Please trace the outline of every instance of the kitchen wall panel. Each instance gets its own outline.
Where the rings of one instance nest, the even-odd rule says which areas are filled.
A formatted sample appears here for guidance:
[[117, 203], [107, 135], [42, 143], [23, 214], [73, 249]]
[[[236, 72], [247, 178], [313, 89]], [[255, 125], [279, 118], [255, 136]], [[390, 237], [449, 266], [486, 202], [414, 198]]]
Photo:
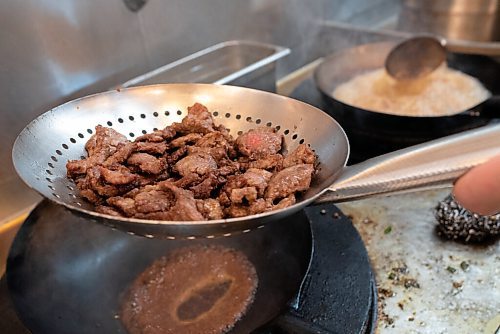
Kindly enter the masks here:
[[118, 0], [107, 1], [91, 0], [82, 1], [28, 0], [0, 1], [0, 49], [1, 53], [0, 70], [0, 160], [0, 220], [15, 213], [39, 198], [18, 179], [11, 163], [10, 153], [13, 142], [17, 134], [29, 121], [50, 108], [74, 97], [105, 88], [125, 77], [145, 71], [148, 67], [138, 21], [135, 14], [131, 12]]

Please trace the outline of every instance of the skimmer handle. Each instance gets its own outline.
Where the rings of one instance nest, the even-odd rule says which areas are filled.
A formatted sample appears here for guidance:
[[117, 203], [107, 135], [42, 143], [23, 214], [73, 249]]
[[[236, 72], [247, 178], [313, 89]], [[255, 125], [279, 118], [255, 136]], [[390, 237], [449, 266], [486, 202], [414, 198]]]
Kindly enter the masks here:
[[464, 132], [400, 150], [374, 158], [352, 166], [346, 167], [341, 175], [316, 202], [332, 201], [337, 202], [362, 198], [378, 194], [387, 194], [450, 186], [459, 177], [471, 168], [482, 163], [496, 155], [500, 155], [500, 123]]

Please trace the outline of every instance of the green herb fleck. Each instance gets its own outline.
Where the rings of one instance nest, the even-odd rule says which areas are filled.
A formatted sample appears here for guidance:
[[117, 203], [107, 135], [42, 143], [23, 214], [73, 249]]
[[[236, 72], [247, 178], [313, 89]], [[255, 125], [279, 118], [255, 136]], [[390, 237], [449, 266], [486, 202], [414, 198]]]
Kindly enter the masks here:
[[396, 274], [394, 272], [390, 272], [388, 276], [388, 279], [393, 280], [396, 278]]
[[388, 234], [391, 233], [392, 229], [392, 226], [390, 225], [388, 226], [384, 229], [384, 234]]
[[469, 264], [467, 262], [463, 261], [460, 264], [460, 266], [463, 271], [467, 271], [469, 268]]
[[447, 271], [451, 273], [455, 273], [456, 271], [457, 270], [453, 267], [449, 266], [446, 268]]

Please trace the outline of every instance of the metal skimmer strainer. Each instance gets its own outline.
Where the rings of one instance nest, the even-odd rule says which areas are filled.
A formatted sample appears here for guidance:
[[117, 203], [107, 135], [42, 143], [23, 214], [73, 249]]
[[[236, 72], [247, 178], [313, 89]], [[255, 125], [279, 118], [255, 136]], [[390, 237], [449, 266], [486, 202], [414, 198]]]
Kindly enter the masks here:
[[[18, 136], [13, 149], [13, 159], [16, 170], [25, 182], [44, 196], [95, 221], [150, 238], [159, 237], [168, 239], [228, 236], [236, 232], [248, 232], [253, 229], [263, 227], [267, 222], [287, 217], [315, 200], [322, 201], [338, 201], [425, 187], [447, 185], [467, 170], [493, 156], [500, 153], [500, 126], [492, 126], [449, 137], [379, 157], [351, 167], [345, 167], [349, 152], [349, 145], [344, 132], [338, 123], [322, 111], [309, 105], [283, 96], [245, 88], [203, 84], [167, 84], [140, 87], [102, 93], [75, 100], [48, 111], [30, 123]], [[161, 221], [114, 217], [95, 212], [92, 205], [81, 198], [73, 182], [66, 177], [66, 161], [86, 156], [84, 146], [98, 124], [111, 127], [133, 139], [138, 136], [180, 121], [186, 114], [187, 107], [196, 102], [204, 104], [213, 114], [216, 124], [224, 124], [234, 137], [249, 129], [261, 126], [273, 127], [284, 136], [286, 149], [292, 150], [301, 143], [309, 144], [319, 157], [320, 169], [310, 188], [295, 205], [288, 208], [246, 217], [222, 220], [186, 222], [180, 221]]]

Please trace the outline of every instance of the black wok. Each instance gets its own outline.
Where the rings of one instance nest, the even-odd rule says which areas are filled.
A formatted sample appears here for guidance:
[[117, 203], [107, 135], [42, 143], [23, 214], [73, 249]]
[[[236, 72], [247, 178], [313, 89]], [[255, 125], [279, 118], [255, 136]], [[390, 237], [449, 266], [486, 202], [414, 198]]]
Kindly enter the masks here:
[[359, 151], [366, 151], [366, 146], [376, 141], [377, 145], [370, 145], [371, 157], [399, 149], [487, 124], [494, 118], [499, 116], [500, 101], [497, 96], [500, 92], [500, 64], [489, 57], [484, 56], [449, 53], [447, 60], [448, 66], [477, 78], [493, 95], [490, 99], [472, 108], [450, 116], [422, 117], [393, 115], [359, 108], [342, 102], [334, 98], [332, 94], [337, 86], [362, 73], [379, 68], [383, 68], [386, 57], [395, 43], [390, 42], [366, 44], [334, 53], [326, 57], [314, 72], [314, 80], [327, 106], [325, 110], [338, 121], [347, 133], [353, 152]]
[[[368, 257], [362, 241], [350, 220], [330, 203], [308, 208], [291, 217], [283, 224], [273, 223], [260, 230], [242, 236], [212, 240], [210, 244], [216, 243], [242, 250], [255, 263], [260, 279], [256, 301], [248, 314], [232, 333], [245, 333], [257, 328], [252, 334], [286, 333], [290, 334], [372, 332], [376, 317], [376, 292]], [[13, 302], [20, 319], [35, 333], [123, 333], [124, 329], [114, 315], [124, 293], [134, 275], [154, 260], [177, 247], [190, 246], [203, 241], [184, 241], [146, 240], [118, 231], [112, 231], [100, 225], [91, 224], [87, 234], [82, 232], [88, 224], [66, 209], [43, 200], [22, 227], [11, 251], [7, 271], [8, 285]], [[7, 309], [3, 323], [9, 325], [13, 317]], [[279, 312], [278, 318], [269, 323], [262, 323]], [[275, 236], [263, 235], [265, 230]], [[302, 277], [307, 268], [308, 273]]]
[[216, 244], [242, 251], [255, 266], [259, 279], [255, 300], [244, 317], [236, 325], [231, 333], [248, 333], [273, 319], [285, 309], [299, 290], [311, 259], [312, 240], [310, 226], [303, 211], [283, 222], [270, 223], [266, 228], [229, 238], [197, 240], [171, 240], [149, 239], [132, 235], [97, 224], [89, 224], [87, 220], [45, 199], [31, 214], [16, 237], [9, 256], [7, 274], [9, 290], [21, 320], [34, 333], [127, 333], [121, 322], [116, 316], [119, 312], [121, 301], [128, 287], [137, 276], [156, 259], [180, 247], [198, 244]]

